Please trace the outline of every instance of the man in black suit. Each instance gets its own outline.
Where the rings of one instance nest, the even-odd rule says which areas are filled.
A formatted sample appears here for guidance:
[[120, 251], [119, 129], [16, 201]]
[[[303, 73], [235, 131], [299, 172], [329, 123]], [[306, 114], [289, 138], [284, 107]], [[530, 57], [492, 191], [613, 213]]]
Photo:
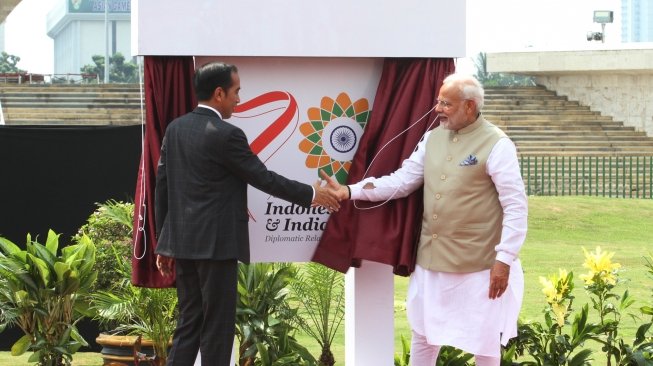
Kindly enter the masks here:
[[203, 365], [229, 365], [235, 330], [235, 317], [237, 297], [237, 261], [249, 263], [247, 184], [267, 193], [302, 206], [319, 205], [337, 211], [339, 205], [333, 194], [317, 182], [313, 187], [286, 178], [269, 170], [250, 149], [246, 136], [241, 129], [226, 122], [239, 102], [240, 81], [236, 66], [215, 62], [197, 68], [194, 78], [194, 85], [199, 104], [195, 110], [171, 122], [164, 136], [158, 168], [155, 197], [155, 218], [157, 230], [157, 266], [163, 275], [171, 275], [174, 267], [178, 297], [179, 317], [167, 366], [193, 365], [199, 349]]

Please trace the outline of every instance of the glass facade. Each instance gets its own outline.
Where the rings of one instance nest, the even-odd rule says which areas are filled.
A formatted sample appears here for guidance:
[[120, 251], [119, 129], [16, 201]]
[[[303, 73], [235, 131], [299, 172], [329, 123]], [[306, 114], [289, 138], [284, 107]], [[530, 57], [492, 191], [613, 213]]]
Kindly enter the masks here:
[[622, 42], [653, 42], [653, 0], [621, 0], [622, 28]]

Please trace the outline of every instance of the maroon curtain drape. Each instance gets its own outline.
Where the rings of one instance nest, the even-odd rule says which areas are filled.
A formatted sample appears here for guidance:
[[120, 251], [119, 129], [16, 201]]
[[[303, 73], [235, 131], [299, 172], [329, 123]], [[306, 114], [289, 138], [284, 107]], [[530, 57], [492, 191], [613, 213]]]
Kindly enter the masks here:
[[[396, 275], [408, 276], [414, 269], [416, 252], [415, 248], [421, 226], [423, 207], [422, 188], [407, 197], [390, 201], [381, 207], [365, 210], [356, 209], [351, 201], [343, 202], [340, 211], [331, 215], [312, 260], [344, 273], [350, 266], [359, 267], [362, 259], [391, 265]], [[365, 171], [381, 148], [422, 116], [434, 106], [443, 79], [455, 71], [454, 59], [386, 59], [377, 91], [370, 118], [353, 161], [348, 177], [348, 183], [355, 183], [364, 178]], [[366, 176], [378, 177], [391, 173], [400, 167], [403, 160], [411, 154], [437, 113], [433, 111], [421, 122], [383, 149]], [[359, 207], [370, 207], [372, 203], [358, 202]]]
[[132, 283], [137, 286], [148, 287], [174, 287], [174, 277], [161, 277], [156, 268], [154, 250], [156, 246], [154, 212], [154, 195], [157, 164], [159, 159], [162, 140], [168, 124], [175, 118], [193, 110], [197, 104], [193, 86], [194, 62], [192, 57], [146, 56], [144, 66], [144, 80], [146, 121], [143, 148], [135, 195], [134, 230], [133, 236], [134, 254], [132, 261]]

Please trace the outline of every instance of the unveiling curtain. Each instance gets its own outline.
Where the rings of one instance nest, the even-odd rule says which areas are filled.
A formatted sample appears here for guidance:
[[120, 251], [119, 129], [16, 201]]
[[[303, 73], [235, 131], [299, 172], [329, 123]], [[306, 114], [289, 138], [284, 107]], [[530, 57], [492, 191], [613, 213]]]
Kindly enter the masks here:
[[[409, 156], [437, 114], [434, 110], [419, 123], [385, 147], [381, 152], [382, 147], [419, 119], [434, 106], [443, 79], [455, 71], [454, 59], [386, 59], [372, 109], [371, 116], [353, 160], [347, 182], [355, 183], [366, 177], [378, 177], [389, 174], [399, 168], [403, 160]], [[340, 211], [331, 215], [312, 260], [345, 273], [350, 266], [359, 267], [362, 259], [391, 265], [395, 274], [407, 276], [414, 270], [417, 242], [421, 225], [423, 206], [422, 188], [407, 197], [393, 200], [377, 208], [362, 211], [356, 208], [351, 201], [343, 202]], [[358, 207], [370, 207], [375, 203], [357, 202]], [[365, 176], [365, 171], [380, 150], [379, 155]]]
[[168, 277], [161, 276], [156, 268], [155, 262], [156, 256], [154, 252], [156, 246], [154, 212], [154, 194], [156, 178], [156, 172], [162, 140], [167, 126], [174, 119], [193, 110], [197, 104], [193, 86], [194, 62], [192, 57], [146, 56], [144, 67], [144, 79], [146, 118], [145, 134], [135, 196], [134, 231], [133, 239], [134, 245], [134, 255], [132, 261], [132, 283], [137, 286], [150, 287], [174, 287], [174, 276]]

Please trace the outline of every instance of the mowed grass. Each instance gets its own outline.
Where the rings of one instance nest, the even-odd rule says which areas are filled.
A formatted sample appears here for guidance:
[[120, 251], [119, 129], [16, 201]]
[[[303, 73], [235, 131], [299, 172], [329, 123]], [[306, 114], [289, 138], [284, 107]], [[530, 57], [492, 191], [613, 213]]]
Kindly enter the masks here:
[[[75, 354], [74, 353], [72, 365], [75, 366], [100, 366], [103, 364], [102, 359], [99, 353], [87, 352], [79, 352]], [[26, 354], [19, 356], [11, 356], [10, 352], [0, 352], [0, 365], [7, 366], [31, 366], [35, 363], [29, 363], [28, 361], [30, 354]]]
[[[632, 313], [638, 314], [638, 308], [646, 304], [653, 306], [652, 280], [647, 276], [644, 257], [653, 254], [653, 200], [637, 199], [624, 199], [580, 196], [548, 197], [531, 196], [529, 200], [529, 227], [528, 234], [520, 255], [525, 274], [525, 293], [521, 316], [522, 320], [543, 321], [543, 313], [546, 303], [538, 277], [557, 273], [559, 268], [573, 271], [575, 287], [573, 309], [579, 309], [585, 303], [591, 304], [579, 276], [587, 271], [583, 266], [584, 258], [583, 248], [593, 252], [598, 245], [604, 251], [616, 252], [612, 260], [622, 265], [620, 277], [624, 282], [617, 286], [616, 292], [621, 294], [627, 289], [637, 301], [630, 309]], [[401, 336], [410, 341], [410, 328], [406, 319], [405, 300], [409, 278], [395, 276], [395, 354], [401, 353]], [[639, 323], [624, 314], [621, 330], [623, 336], [630, 342]], [[337, 362], [344, 365], [344, 329], [341, 329], [336, 338], [333, 350]], [[300, 334], [300, 342], [308, 347], [314, 355], [319, 356], [319, 347], [309, 339]]]
[[[616, 292], [622, 294], [627, 288], [637, 301], [631, 308], [631, 313], [637, 313], [637, 309], [645, 304], [653, 305], [653, 279], [648, 278], [644, 264], [644, 257], [653, 253], [653, 200], [592, 197], [529, 197], [529, 233], [520, 255], [525, 274], [526, 283], [524, 300], [521, 316], [523, 320], [543, 321], [542, 311], [546, 305], [538, 277], [556, 273], [560, 267], [574, 273], [575, 297], [573, 308], [577, 309], [590, 301], [584, 290], [580, 275], [585, 273], [583, 248], [592, 251], [599, 245], [603, 251], [616, 252], [612, 260], [623, 265], [619, 277], [625, 282], [618, 285]], [[407, 322], [404, 302], [409, 278], [395, 276], [395, 353], [401, 353], [401, 335], [410, 340], [410, 329]], [[338, 364], [343, 365], [345, 360], [344, 337], [344, 322], [336, 336], [332, 350]], [[102, 363], [97, 353], [75, 354], [73, 366], [98, 366]], [[633, 337], [639, 323], [626, 315], [622, 320], [621, 333], [629, 341]], [[17, 358], [10, 356], [8, 352], [0, 352], [0, 365], [28, 366], [27, 356]], [[320, 354], [320, 346], [305, 334], [297, 334], [298, 341], [307, 347], [317, 359]]]
[[[644, 257], [653, 254], [653, 200], [592, 197], [543, 197], [535, 196], [529, 198], [529, 226], [528, 235], [520, 254], [525, 276], [525, 289], [524, 300], [520, 317], [526, 321], [543, 321], [543, 313], [546, 303], [538, 277], [554, 274], [561, 268], [574, 272], [574, 309], [579, 310], [583, 304], [588, 303], [592, 312], [591, 303], [584, 289], [580, 275], [588, 271], [582, 266], [585, 259], [583, 249], [593, 252], [598, 245], [603, 251], [616, 252], [612, 260], [622, 265], [619, 277], [623, 282], [616, 287], [616, 293], [621, 294], [627, 289], [637, 301], [629, 311], [639, 315], [638, 308], [646, 304], [653, 305], [653, 280], [647, 276]], [[396, 305], [395, 332], [395, 354], [401, 351], [400, 336], [409, 339], [410, 333], [404, 308], [400, 311]], [[640, 324], [625, 313], [622, 320], [621, 334], [630, 342]], [[402, 306], [409, 279], [395, 277], [395, 303]], [[598, 321], [597, 317], [592, 317], [592, 321]]]

